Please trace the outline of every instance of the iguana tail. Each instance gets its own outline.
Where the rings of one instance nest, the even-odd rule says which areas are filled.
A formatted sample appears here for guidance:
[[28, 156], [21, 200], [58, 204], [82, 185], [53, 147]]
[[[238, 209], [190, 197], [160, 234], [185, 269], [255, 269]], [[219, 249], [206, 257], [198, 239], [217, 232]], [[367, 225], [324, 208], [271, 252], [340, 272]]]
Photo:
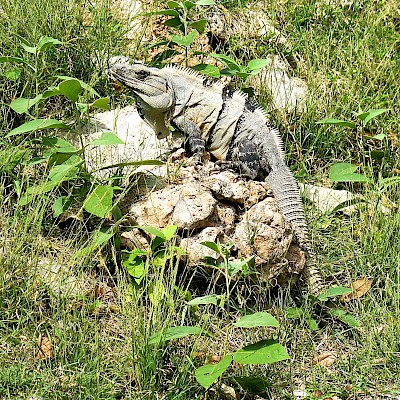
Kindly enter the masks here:
[[305, 219], [303, 206], [300, 198], [298, 185], [288, 167], [283, 165], [278, 168], [271, 171], [266, 180], [272, 189], [280, 210], [288, 222], [290, 222], [293, 228], [299, 244], [302, 249], [306, 252], [307, 259], [307, 263], [303, 273], [306, 281], [309, 286], [312, 293], [317, 295], [323, 288], [323, 281], [320, 273], [316, 265], [311, 246], [308, 237], [308, 233], [307, 224]]

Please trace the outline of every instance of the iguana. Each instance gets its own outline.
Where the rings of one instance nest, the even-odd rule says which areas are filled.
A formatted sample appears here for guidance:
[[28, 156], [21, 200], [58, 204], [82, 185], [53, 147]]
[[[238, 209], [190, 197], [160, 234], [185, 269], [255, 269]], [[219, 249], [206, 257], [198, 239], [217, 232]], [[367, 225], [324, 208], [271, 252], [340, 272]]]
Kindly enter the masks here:
[[302, 203], [300, 198], [298, 185], [284, 160], [283, 144], [279, 132], [268, 119], [262, 108], [240, 91], [232, 91], [219, 82], [202, 76], [195, 71], [183, 67], [167, 66], [161, 69], [147, 66], [135, 60], [131, 64], [124, 58], [111, 64], [109, 72], [112, 77], [132, 89], [140, 116], [153, 128], [159, 138], [165, 137], [169, 132], [169, 125], [185, 134], [190, 152], [201, 156], [207, 151], [217, 159], [220, 165], [237, 170], [240, 174], [249, 178], [265, 177], [272, 190], [282, 214], [291, 223], [300, 246], [307, 253], [307, 265], [305, 275], [313, 292], [319, 292], [321, 283], [318, 271], [313, 265], [313, 260]]

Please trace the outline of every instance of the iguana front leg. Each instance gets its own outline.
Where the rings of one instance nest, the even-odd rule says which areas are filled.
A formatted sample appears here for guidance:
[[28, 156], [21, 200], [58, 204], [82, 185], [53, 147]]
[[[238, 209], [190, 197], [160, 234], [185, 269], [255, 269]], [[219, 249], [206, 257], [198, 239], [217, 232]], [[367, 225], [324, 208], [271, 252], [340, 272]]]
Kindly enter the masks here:
[[190, 153], [194, 155], [197, 163], [201, 162], [201, 158], [205, 155], [205, 140], [201, 136], [201, 131], [199, 127], [191, 120], [185, 116], [179, 116], [172, 119], [171, 123], [173, 127], [184, 133], [187, 138], [187, 144], [189, 148]]
[[231, 169], [239, 173], [241, 176], [246, 177], [251, 179], [255, 179], [259, 173], [260, 167], [259, 151], [256, 145], [249, 140], [243, 140], [234, 143], [231, 150], [228, 153], [228, 160], [220, 160], [215, 163], [224, 169]]

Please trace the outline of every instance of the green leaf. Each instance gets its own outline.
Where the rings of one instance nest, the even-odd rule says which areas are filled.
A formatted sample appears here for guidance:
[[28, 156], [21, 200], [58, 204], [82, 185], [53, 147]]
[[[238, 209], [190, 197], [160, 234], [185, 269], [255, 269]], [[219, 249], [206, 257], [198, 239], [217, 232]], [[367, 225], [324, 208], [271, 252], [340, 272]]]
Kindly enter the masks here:
[[37, 103], [42, 99], [42, 95], [40, 94], [35, 97], [35, 98], [31, 99], [23, 98], [18, 98], [13, 101], [10, 105], [11, 108], [16, 112], [20, 114], [24, 113], [28, 113], [29, 109]]
[[317, 331], [318, 329], [318, 324], [316, 320], [310, 317], [305, 317], [304, 319], [308, 326], [311, 331]]
[[187, 0], [182, 2], [184, 3], [183, 4], [186, 10], [190, 10], [191, 9], [195, 6], [197, 5], [191, 1]]
[[203, 19], [195, 21], [191, 22], [190, 21], [190, 26], [195, 29], [200, 33], [203, 33], [206, 25], [207, 24], [207, 20]]
[[135, 226], [135, 227], [155, 236], [158, 237], [163, 238], [161, 239], [166, 240], [166, 237], [164, 233], [160, 230], [151, 226]]
[[219, 295], [205, 295], [207, 296], [203, 296], [195, 298], [189, 301], [188, 302], [187, 304], [192, 306], [199, 305], [205, 305], [212, 304], [217, 305], [218, 303], [219, 298], [221, 298], [221, 296]]
[[110, 232], [108, 229], [104, 228], [94, 232], [93, 236], [92, 241], [90, 245], [79, 250], [76, 254], [77, 257], [80, 257], [88, 255], [105, 243], [114, 236], [114, 232]]
[[222, 54], [212, 53], [209, 55], [219, 60], [229, 67], [229, 69], [235, 72], [239, 72], [242, 71], [243, 68], [234, 60], [230, 57]]
[[[168, 27], [178, 28], [179, 30], [179, 27], [183, 26], [182, 22], [179, 17], [174, 17], [169, 19], [165, 21], [164, 21], [163, 25], [167, 26]], [[182, 30], [181, 28], [180, 30]]]
[[203, 329], [199, 327], [191, 326], [178, 326], [169, 328], [164, 331], [155, 333], [150, 338], [148, 344], [156, 344], [162, 342], [173, 340], [185, 337], [192, 335], [200, 335], [203, 333]]
[[337, 163], [331, 167], [329, 175], [329, 179], [333, 181], [340, 182], [368, 182], [367, 178], [362, 174], [354, 173], [358, 168], [359, 166], [348, 163]]
[[66, 181], [77, 178], [77, 173], [79, 172], [79, 168], [77, 166], [65, 164], [63, 164], [59, 165], [53, 166], [49, 173], [48, 179], [52, 182], [53, 182], [58, 185], [59, 184], [65, 181]]
[[246, 315], [241, 318], [235, 323], [233, 325], [244, 328], [250, 328], [264, 326], [275, 327], [279, 327], [279, 322], [270, 314], [266, 312], [258, 312], [250, 315]]
[[330, 118], [326, 119], [320, 120], [315, 123], [320, 124], [326, 124], [340, 126], [348, 127], [352, 129], [356, 129], [356, 124], [353, 123], [353, 122], [335, 119], [328, 119]]
[[69, 208], [72, 203], [72, 200], [66, 196], [62, 196], [57, 198], [54, 202], [52, 206], [53, 214], [54, 218], [56, 218], [59, 216]]
[[62, 42], [58, 40], [51, 37], [46, 36], [42, 36], [39, 40], [37, 47], [39, 51], [42, 51], [51, 46], [52, 46], [60, 44], [64, 44]]
[[[82, 91], [83, 87], [80, 80], [73, 78], [67, 78], [56, 87], [53, 86], [48, 88], [42, 95], [42, 99], [47, 99], [54, 96], [61, 95], [66, 97], [73, 102], [76, 102], [79, 96]], [[83, 103], [77, 103], [80, 105]], [[87, 108], [87, 104], [83, 104], [86, 106]]]
[[172, 41], [177, 44], [184, 47], [190, 47], [190, 46], [193, 42], [198, 34], [199, 33], [195, 30], [193, 30], [187, 35], [173, 35], [171, 38]]
[[195, 2], [197, 6], [210, 5], [214, 5], [216, 4], [214, 0], [199, 0], [195, 1]]
[[110, 104], [110, 98], [108, 97], [103, 97], [105, 98], [100, 98], [91, 103], [90, 106], [98, 109], [109, 110], [111, 109]]
[[341, 309], [330, 309], [329, 312], [332, 316], [337, 318], [341, 320], [343, 322], [351, 327], [358, 327], [360, 326], [360, 322], [354, 317], [352, 315]]
[[288, 359], [289, 355], [284, 347], [275, 341], [271, 339], [267, 340], [263, 340], [259, 342], [245, 347], [239, 350], [233, 354], [233, 359], [240, 364], [268, 364]]
[[84, 201], [83, 208], [89, 213], [101, 218], [105, 218], [110, 212], [112, 207], [113, 189], [112, 187], [108, 186], [99, 185], [92, 191]]
[[223, 374], [230, 365], [232, 361], [232, 355], [228, 355], [216, 364], [208, 364], [198, 368], [195, 372], [195, 376], [198, 383], [207, 389]]
[[207, 76], [209, 76], [215, 78], [219, 78], [220, 76], [220, 70], [215, 66], [207, 64], [199, 64], [197, 65], [192, 67], [192, 69], [201, 73]]
[[334, 286], [330, 288], [329, 288], [321, 293], [317, 298], [321, 301], [325, 301], [329, 299], [329, 298], [336, 297], [347, 294], [353, 292], [353, 290], [349, 288], [340, 286]]
[[178, 2], [174, 1], [168, 1], [167, 4], [168, 8], [171, 9], [176, 10], [174, 9], [181, 8], [181, 6]]
[[388, 109], [372, 109], [368, 111], [363, 113], [358, 114], [357, 117], [362, 120], [366, 124], [372, 119], [379, 115], [388, 111], [390, 110]]
[[259, 71], [267, 65], [269, 64], [270, 60], [266, 59], [253, 59], [248, 63], [247, 68], [250, 71], [256, 70], [257, 72]]
[[134, 257], [129, 257], [127, 260], [123, 261], [123, 265], [126, 269], [128, 273], [132, 276], [137, 284], [140, 285], [142, 281], [146, 274], [146, 267], [144, 262], [140, 257], [136, 256]]
[[171, 239], [175, 234], [178, 228], [178, 226], [176, 225], [173, 225], [165, 227], [162, 231], [164, 235], [165, 240], [167, 241]]
[[28, 45], [22, 42], [20, 44], [26, 52], [33, 53], [31, 54], [36, 54], [37, 50], [38, 50], [37, 47], [31, 46]]
[[98, 146], [105, 145], [115, 145], [124, 144], [124, 143], [117, 135], [112, 132], [103, 132], [100, 138], [96, 139], [89, 143], [89, 145], [94, 145]]
[[200, 244], [212, 250], [217, 253], [217, 254], [222, 255], [222, 253], [221, 249], [219, 245], [213, 242], [209, 241], [204, 241], [200, 243]]
[[229, 276], [233, 276], [240, 271], [242, 271], [245, 266], [251, 261], [254, 259], [254, 256], [250, 256], [252, 257], [249, 257], [244, 260], [233, 260], [228, 262], [227, 271], [227, 272]]
[[100, 96], [93, 88], [83, 81], [76, 78], [71, 77], [67, 76], [62, 76], [58, 75], [55, 77], [64, 81], [67, 80], [75, 80], [79, 82], [82, 88], [86, 90], [92, 94], [98, 97], [100, 97]]
[[9, 79], [13, 81], [17, 81], [20, 77], [22, 72], [22, 69], [18, 68], [12, 68], [14, 69], [10, 69], [4, 72], [4, 76]]
[[25, 63], [25, 60], [23, 58], [17, 57], [7, 56], [4, 56], [0, 57], [0, 63], [10, 62], [21, 63]]
[[45, 129], [49, 129], [51, 128], [56, 129], [70, 130], [69, 126], [57, 120], [53, 119], [36, 119], [25, 123], [18, 127], [10, 131], [5, 137], [10, 137], [18, 134], [35, 131]]
[[79, 151], [72, 145], [72, 144], [65, 140], [57, 137], [44, 137], [42, 141], [42, 146], [47, 148], [53, 150], [51, 153], [57, 152], [62, 153], [75, 153]]

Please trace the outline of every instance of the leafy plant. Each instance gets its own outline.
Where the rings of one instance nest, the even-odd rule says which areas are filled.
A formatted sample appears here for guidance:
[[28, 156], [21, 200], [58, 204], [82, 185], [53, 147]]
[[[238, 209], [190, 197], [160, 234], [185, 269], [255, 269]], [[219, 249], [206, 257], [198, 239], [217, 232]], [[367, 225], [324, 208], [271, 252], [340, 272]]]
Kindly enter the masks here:
[[[195, 376], [198, 383], [206, 389], [210, 388], [218, 378], [222, 376], [225, 372], [234, 362], [244, 365], [263, 365], [270, 364], [288, 359], [289, 355], [284, 347], [276, 341], [272, 339], [258, 341], [257, 342], [244, 347], [232, 353], [227, 354], [216, 364], [207, 364], [200, 367], [195, 370]], [[249, 329], [257, 327], [268, 327], [279, 328], [279, 323], [273, 316], [266, 312], [258, 312], [253, 314], [244, 316], [232, 325], [235, 327]], [[169, 328], [162, 332], [158, 332], [151, 337], [149, 343], [154, 344], [169, 340], [185, 337], [191, 335], [197, 335], [205, 333], [200, 328], [184, 326]], [[240, 385], [240, 376], [238, 381]]]
[[[207, 20], [203, 18], [197, 20], [198, 14], [198, 10], [200, 7], [216, 5], [213, 0], [205, 0], [189, 1], [167, 1], [168, 8], [150, 13], [150, 15], [165, 15], [171, 17], [163, 23], [164, 25], [178, 32], [180, 34], [172, 34], [169, 42], [159, 42], [153, 46], [160, 46], [167, 45], [168, 49], [157, 56], [154, 61], [158, 62], [171, 57], [177, 54], [176, 45], [185, 52], [186, 64], [190, 56], [189, 51], [195, 40], [198, 36], [204, 32]], [[226, 68], [220, 69], [213, 65], [205, 63], [199, 64], [191, 68], [205, 75], [218, 78], [222, 75], [227, 76], [237, 76], [244, 79], [252, 75], [258, 74], [270, 61], [266, 59], [256, 59], [249, 61], [246, 66], [241, 65], [231, 57], [221, 54], [212, 53], [210, 54], [198, 51], [194, 51], [194, 55], [201, 55], [210, 56], [223, 63]], [[193, 9], [197, 12], [193, 14]]]
[[[386, 134], [382, 133], [372, 136], [366, 134], [366, 126], [371, 120], [388, 111], [388, 109], [372, 109], [368, 111], [355, 114], [359, 121], [355, 122], [330, 118], [321, 120], [316, 123], [320, 124], [331, 125], [349, 128], [359, 133], [362, 139], [364, 138], [376, 140], [381, 142], [388, 138]], [[332, 166], [330, 170], [329, 177], [333, 182], [354, 182], [365, 183], [370, 181], [365, 175], [355, 172], [359, 167], [356, 165], [349, 163], [337, 163]], [[384, 188], [388, 185], [392, 185], [396, 183], [400, 183], [400, 177], [390, 177], [388, 178], [379, 178], [379, 185]], [[382, 151], [371, 151], [370, 154], [371, 158], [382, 159], [384, 155]]]
[[[18, 182], [14, 185], [18, 188], [19, 205], [27, 205], [35, 196], [61, 189], [63, 184], [68, 183], [65, 193], [57, 197], [53, 203], [54, 217], [58, 217], [70, 207], [74, 199], [81, 199], [82, 208], [91, 214], [100, 218], [106, 218], [114, 207], [113, 202], [114, 192], [120, 190], [120, 187], [104, 184], [92, 173], [88, 173], [85, 164], [85, 149], [89, 146], [102, 146], [124, 144], [113, 132], [104, 132], [100, 138], [92, 141], [84, 146], [81, 127], [86, 123], [89, 117], [89, 110], [94, 109], [109, 110], [109, 98], [101, 98], [95, 90], [81, 80], [66, 76], [55, 76], [57, 80], [62, 81], [56, 86], [51, 86], [41, 93], [37, 92], [33, 98], [18, 98], [12, 101], [10, 105], [11, 109], [19, 114], [25, 114], [30, 120], [8, 132], [6, 138], [17, 138], [35, 151], [35, 156], [25, 162], [29, 165], [42, 164], [45, 171], [45, 177], [42, 182], [31, 185], [26, 182]], [[40, 64], [44, 62], [44, 56], [47, 50], [57, 45], [62, 45], [62, 41], [46, 36], [42, 36], [35, 47], [19, 36], [22, 47], [28, 55], [32, 55], [33, 61], [28, 58], [6, 57], [1, 57], [0, 62], [7, 63], [19, 63], [29, 68], [34, 72], [37, 90], [39, 86], [38, 76]], [[38, 118], [40, 103], [56, 96], [60, 96], [71, 103], [75, 111], [75, 118], [69, 123], [51, 118]], [[66, 140], [56, 136], [41, 136], [42, 131], [65, 130], [71, 134], [80, 138], [81, 148], [77, 147]], [[141, 165], [143, 162], [123, 163], [123, 165]], [[143, 163], [161, 164], [160, 162], [147, 160]], [[31, 116], [31, 110], [35, 106], [35, 112]], [[36, 137], [36, 132], [41, 134]]]
[[148, 226], [135, 226], [139, 229], [154, 236], [151, 242], [150, 249], [147, 251], [139, 249], [134, 249], [128, 252], [124, 252], [124, 257], [123, 264], [127, 271], [133, 278], [137, 285], [140, 285], [147, 272], [147, 259], [151, 259], [153, 265], [163, 265], [168, 259], [172, 258], [174, 253], [170, 251], [180, 252], [180, 249], [171, 245], [169, 246], [168, 251], [166, 251], [165, 244], [173, 238], [177, 230], [177, 225], [172, 225], [160, 230], [156, 228]]

